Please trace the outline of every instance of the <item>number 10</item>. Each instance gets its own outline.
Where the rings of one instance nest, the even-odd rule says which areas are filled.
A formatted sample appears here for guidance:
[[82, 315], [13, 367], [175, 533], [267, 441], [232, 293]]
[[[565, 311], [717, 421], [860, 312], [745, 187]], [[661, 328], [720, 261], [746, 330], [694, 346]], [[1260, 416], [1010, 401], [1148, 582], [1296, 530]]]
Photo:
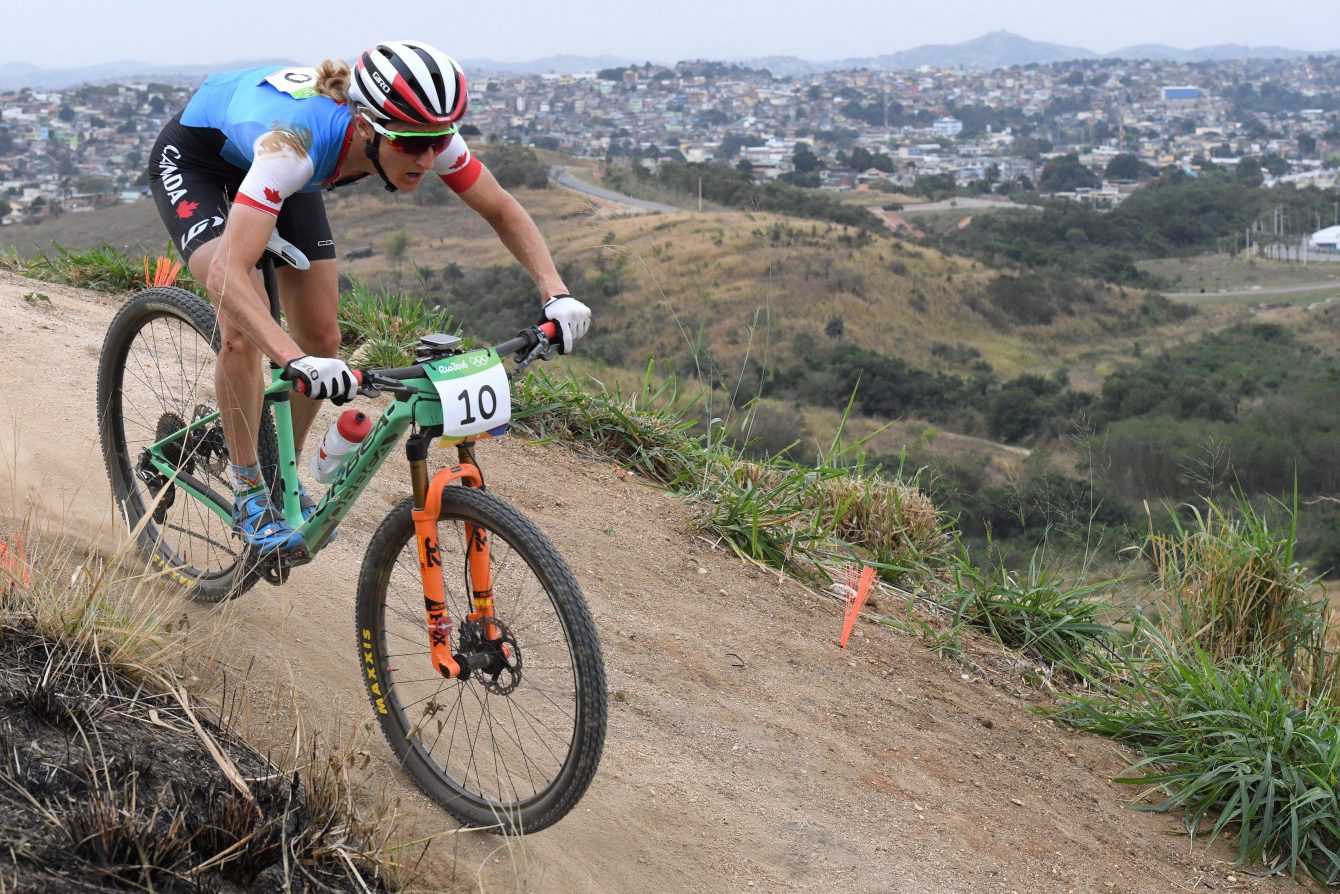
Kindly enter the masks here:
[[[491, 419], [497, 411], [497, 396], [492, 386], [485, 384], [479, 390], [477, 397], [480, 415], [486, 420]], [[469, 389], [464, 389], [457, 396], [465, 405], [465, 415], [459, 422], [463, 425], [469, 425], [479, 420], [472, 414], [470, 394]]]

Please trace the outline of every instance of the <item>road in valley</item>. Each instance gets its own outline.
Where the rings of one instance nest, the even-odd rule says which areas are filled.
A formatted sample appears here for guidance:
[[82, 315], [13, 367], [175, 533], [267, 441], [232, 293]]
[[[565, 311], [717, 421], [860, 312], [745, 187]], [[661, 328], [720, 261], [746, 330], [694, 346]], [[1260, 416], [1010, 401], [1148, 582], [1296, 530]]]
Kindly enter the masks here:
[[561, 186], [607, 201], [619, 203], [653, 213], [674, 213], [683, 210], [673, 206], [634, 198], [591, 184], [576, 177], [566, 167], [556, 166], [550, 170], [550, 177]]

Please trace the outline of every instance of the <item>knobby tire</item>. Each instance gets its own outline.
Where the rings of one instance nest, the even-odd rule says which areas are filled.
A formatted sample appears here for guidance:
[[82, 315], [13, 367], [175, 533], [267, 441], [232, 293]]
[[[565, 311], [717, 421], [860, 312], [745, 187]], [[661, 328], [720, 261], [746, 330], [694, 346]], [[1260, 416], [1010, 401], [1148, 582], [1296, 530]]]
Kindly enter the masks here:
[[489, 532], [495, 615], [515, 638], [522, 665], [519, 685], [505, 695], [490, 687], [488, 676], [446, 680], [430, 664], [418, 551], [409, 499], [398, 504], [379, 526], [366, 552], [358, 584], [356, 622], [365, 685], [383, 731], [396, 756], [421, 789], [466, 826], [507, 834], [531, 833], [553, 825], [574, 807], [593, 779], [603, 747], [607, 710], [605, 674], [595, 628], [575, 577], [549, 541], [532, 522], [502, 500], [480, 490], [455, 486], [444, 488], [438, 528], [440, 567], [452, 619], [452, 653], [459, 651], [462, 624], [471, 608], [463, 526], [467, 521]]
[[[241, 595], [259, 579], [240, 541], [220, 518], [180, 487], [171, 484], [157, 490], [135, 475], [140, 455], [146, 447], [217, 407], [213, 367], [221, 343], [214, 309], [199, 297], [178, 287], [151, 287], [140, 292], [119, 309], [105, 337], [98, 370], [97, 401], [101, 447], [118, 509], [159, 572], [183, 586], [194, 600], [216, 602]], [[189, 449], [180, 450], [180, 468], [230, 500], [231, 490], [226, 474], [227, 455], [218, 421]], [[272, 416], [267, 409], [263, 416], [258, 442], [260, 462], [270, 481], [279, 462]], [[172, 490], [170, 506], [154, 499], [160, 490]]]

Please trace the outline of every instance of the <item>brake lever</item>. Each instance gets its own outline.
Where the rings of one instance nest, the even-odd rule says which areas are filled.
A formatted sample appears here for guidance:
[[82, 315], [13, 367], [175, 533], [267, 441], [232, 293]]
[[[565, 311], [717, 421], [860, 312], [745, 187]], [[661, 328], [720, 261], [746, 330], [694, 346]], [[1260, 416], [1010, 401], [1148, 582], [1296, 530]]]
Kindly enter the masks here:
[[383, 391], [395, 394], [404, 394], [416, 390], [400, 381], [400, 380], [365, 372], [362, 385], [359, 389], [360, 394], [367, 397], [378, 397]]
[[551, 360], [555, 356], [558, 346], [549, 340], [542, 330], [537, 327], [536, 332], [538, 339], [537, 343], [527, 351], [517, 353], [517, 363], [510, 376], [516, 377], [523, 373], [527, 366], [536, 359]]

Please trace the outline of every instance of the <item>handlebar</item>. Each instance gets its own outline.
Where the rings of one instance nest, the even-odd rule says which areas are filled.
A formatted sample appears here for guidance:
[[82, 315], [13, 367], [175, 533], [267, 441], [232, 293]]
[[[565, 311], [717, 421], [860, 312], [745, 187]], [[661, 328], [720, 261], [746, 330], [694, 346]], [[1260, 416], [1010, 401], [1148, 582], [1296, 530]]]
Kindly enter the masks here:
[[[546, 321], [521, 331], [513, 338], [491, 347], [500, 355], [515, 353], [517, 357], [517, 365], [512, 374], [517, 374], [551, 345], [558, 343], [559, 327], [556, 322]], [[381, 389], [392, 390], [401, 390], [400, 381], [422, 377], [424, 363], [419, 363], [408, 367], [377, 369], [352, 369], [353, 373], [360, 386], [359, 391], [365, 396], [376, 396]], [[293, 390], [304, 395], [308, 393], [307, 383], [301, 380], [293, 383]]]

